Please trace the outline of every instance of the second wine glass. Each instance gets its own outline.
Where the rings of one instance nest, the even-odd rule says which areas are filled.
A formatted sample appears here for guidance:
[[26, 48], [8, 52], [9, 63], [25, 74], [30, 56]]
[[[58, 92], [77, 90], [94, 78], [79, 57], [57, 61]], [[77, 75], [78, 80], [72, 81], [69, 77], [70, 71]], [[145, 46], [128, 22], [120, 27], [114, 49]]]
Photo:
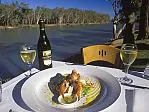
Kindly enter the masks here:
[[36, 50], [35, 46], [31, 45], [28, 45], [26, 44], [22, 46], [20, 52], [21, 59], [22, 59], [24, 63], [26, 63], [29, 68], [29, 75], [25, 75], [27, 76], [30, 76], [32, 74], [31, 71], [34, 60], [35, 62], [36, 54]]
[[[125, 67], [124, 71], [127, 75], [128, 73], [129, 68], [131, 65], [135, 60], [137, 56], [138, 49], [136, 45], [134, 44], [123, 44], [121, 48], [120, 53], [121, 60], [122, 60]], [[126, 76], [125, 77], [121, 77], [119, 80], [120, 82], [125, 83], [131, 83], [134, 81]]]

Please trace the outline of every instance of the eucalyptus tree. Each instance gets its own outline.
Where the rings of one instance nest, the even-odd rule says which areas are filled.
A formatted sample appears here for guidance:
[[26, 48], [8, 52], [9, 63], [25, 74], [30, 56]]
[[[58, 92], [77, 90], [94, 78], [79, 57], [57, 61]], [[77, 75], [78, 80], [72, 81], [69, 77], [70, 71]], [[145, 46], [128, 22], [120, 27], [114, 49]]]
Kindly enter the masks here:
[[77, 24], [77, 20], [78, 14], [77, 15], [78, 9], [74, 8], [70, 8], [66, 10], [65, 9], [64, 20], [66, 24]]
[[74, 18], [75, 16], [74, 23], [80, 24], [81, 22], [80, 23], [81, 18], [80, 14], [81, 16], [81, 10], [79, 9], [75, 9]]
[[46, 8], [46, 7], [42, 9], [43, 13], [43, 18], [45, 19], [45, 23], [48, 24], [52, 23], [51, 22], [52, 16], [52, 9]]
[[61, 8], [57, 7], [53, 9], [52, 12], [52, 19], [54, 20], [54, 24], [59, 24], [60, 23], [61, 24], [62, 19], [61, 21], [63, 14], [63, 8]]
[[0, 4], [0, 25], [5, 25], [5, 13], [4, 8], [5, 10], [5, 5], [4, 4]]
[[63, 16], [63, 22], [67, 24], [70, 24], [71, 22], [71, 18], [73, 13], [73, 9], [69, 8], [70, 9], [65, 10], [65, 12]]
[[83, 24], [96, 23], [105, 22], [109, 21], [108, 17], [109, 16], [105, 14], [101, 14], [94, 11], [88, 10], [84, 10], [73, 8], [66, 9], [62, 7], [62, 8], [57, 7], [53, 9], [43, 6], [38, 6], [34, 9], [29, 8], [29, 5], [26, 3], [17, 1], [7, 4], [0, 4], [0, 25], [5, 26], [16, 26], [23, 25], [21, 26], [27, 25], [31, 25], [38, 24], [38, 22], [40, 18], [44, 18], [47, 25], [48, 24]]
[[62, 24], [65, 11], [66, 10], [62, 7], [63, 8], [58, 8], [58, 6], [55, 10], [56, 15], [57, 19], [57, 24], [61, 24], [60, 25]]
[[[115, 35], [113, 36], [116, 38], [118, 38], [121, 32], [123, 31], [124, 43], [133, 42], [134, 40], [135, 24], [138, 23], [139, 23], [139, 33], [137, 39], [143, 39], [147, 37], [148, 25], [148, 20], [149, 6], [149, 0], [107, 0], [112, 2], [113, 10], [115, 14], [113, 21], [114, 26], [113, 29]], [[119, 31], [117, 34], [117, 30], [116, 26], [120, 24], [123, 24], [123, 26]]]
[[3, 17], [3, 22], [5, 26], [12, 26], [12, 25], [11, 22], [12, 24], [11, 20], [13, 19], [14, 15], [13, 16], [15, 9], [15, 7], [11, 4], [7, 4], [6, 6], [6, 3], [3, 7], [2, 11]]
[[38, 24], [39, 19], [42, 17], [43, 13], [43, 7], [37, 6], [35, 10], [35, 12], [36, 24]]
[[142, 0], [142, 4], [140, 8], [140, 12], [139, 27], [139, 32], [137, 40], [138, 38], [138, 40], [148, 38], [149, 40], [149, 0]]

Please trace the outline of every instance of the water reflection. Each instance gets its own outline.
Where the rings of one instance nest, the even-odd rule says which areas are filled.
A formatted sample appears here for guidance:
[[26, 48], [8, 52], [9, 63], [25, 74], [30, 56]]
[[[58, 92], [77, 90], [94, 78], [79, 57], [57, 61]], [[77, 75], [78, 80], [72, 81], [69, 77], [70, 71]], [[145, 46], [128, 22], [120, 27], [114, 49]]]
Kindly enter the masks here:
[[[76, 54], [76, 53], [80, 53], [80, 48], [90, 45], [103, 43], [109, 41], [112, 37], [112, 24], [102, 24], [100, 25], [89, 25], [85, 26], [85, 25], [80, 26], [66, 27], [47, 27], [46, 30], [49, 39], [51, 43], [53, 53], [52, 55], [53, 60], [62, 60], [66, 59], [66, 58]], [[38, 28], [23, 28], [25, 29], [5, 30], [1, 30], [0, 33], [0, 61], [4, 66], [4, 68], [0, 66], [0, 70], [2, 70], [5, 72], [0, 72], [2, 75], [15, 76], [27, 70], [20, 58], [19, 53], [19, 49], [22, 44], [27, 43], [35, 44], [36, 46], [39, 36], [39, 32]], [[34, 64], [34, 67], [38, 68], [38, 64], [37, 57]]]

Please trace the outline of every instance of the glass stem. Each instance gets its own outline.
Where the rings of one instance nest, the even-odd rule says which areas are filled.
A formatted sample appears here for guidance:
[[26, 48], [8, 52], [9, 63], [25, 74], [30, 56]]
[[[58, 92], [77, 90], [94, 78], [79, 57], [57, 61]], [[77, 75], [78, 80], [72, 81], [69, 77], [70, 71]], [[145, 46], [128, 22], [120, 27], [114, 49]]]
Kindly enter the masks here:
[[32, 72], [31, 74], [32, 64], [28, 64], [29, 70], [29, 76], [31, 76]]
[[125, 70], [124, 71], [127, 75], [128, 73], [128, 72], [130, 65], [125, 65]]

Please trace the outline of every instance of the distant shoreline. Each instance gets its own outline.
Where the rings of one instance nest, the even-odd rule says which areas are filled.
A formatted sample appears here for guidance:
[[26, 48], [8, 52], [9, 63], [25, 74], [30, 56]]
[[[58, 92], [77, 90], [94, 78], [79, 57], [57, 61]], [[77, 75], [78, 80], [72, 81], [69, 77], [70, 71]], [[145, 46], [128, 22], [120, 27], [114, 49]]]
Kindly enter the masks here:
[[[38, 27], [38, 24], [33, 24], [35, 25], [30, 25], [16, 26], [0, 26], [0, 30], [3, 29], [12, 29], [25, 28], [29, 28], [34, 27], [32, 28]], [[47, 24], [45, 25], [49, 27], [50, 26], [69, 26], [82, 25], [87, 25], [100, 24], [107, 24], [111, 22], [106, 22], [108, 23], [95, 23], [81, 24]]]

